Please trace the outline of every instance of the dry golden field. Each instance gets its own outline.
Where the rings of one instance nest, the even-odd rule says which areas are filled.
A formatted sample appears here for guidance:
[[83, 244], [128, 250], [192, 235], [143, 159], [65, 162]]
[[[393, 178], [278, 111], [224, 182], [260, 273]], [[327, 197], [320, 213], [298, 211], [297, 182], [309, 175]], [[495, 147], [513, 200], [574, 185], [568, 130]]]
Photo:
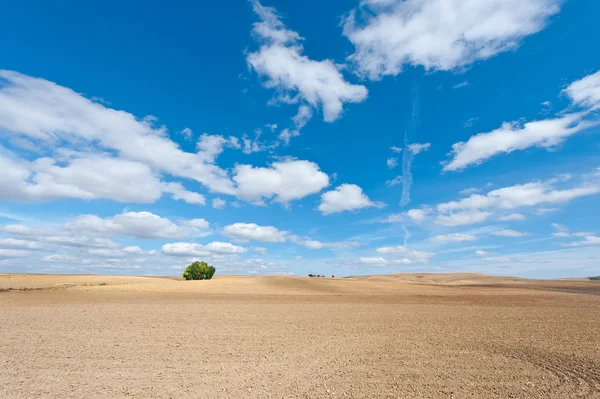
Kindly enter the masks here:
[[466, 274], [442, 275], [397, 275], [338, 279], [270, 276], [260, 277], [216, 276], [213, 280], [189, 282], [168, 278], [0, 274], [0, 398], [435, 398], [600, 398], [600, 282], [570, 280], [539, 281]]

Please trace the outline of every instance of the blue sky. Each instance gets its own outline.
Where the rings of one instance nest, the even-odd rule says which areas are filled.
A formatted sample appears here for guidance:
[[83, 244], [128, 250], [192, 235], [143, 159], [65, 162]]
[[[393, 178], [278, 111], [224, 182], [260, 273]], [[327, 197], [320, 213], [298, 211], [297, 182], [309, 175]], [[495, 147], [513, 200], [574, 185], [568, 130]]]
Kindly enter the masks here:
[[321, 2], [231, 1], [209, 4], [151, 1], [141, 7], [133, 2], [12, 2], [0, 17], [0, 62], [0, 272], [96, 273], [154, 275], [179, 275], [185, 265], [196, 259], [208, 261], [224, 274], [312, 273], [346, 275], [404, 272], [475, 272], [543, 278], [600, 275], [600, 157], [600, 53], [592, 50], [598, 33], [595, 22], [600, 6], [593, 1], [521, 0], [366, 0]]

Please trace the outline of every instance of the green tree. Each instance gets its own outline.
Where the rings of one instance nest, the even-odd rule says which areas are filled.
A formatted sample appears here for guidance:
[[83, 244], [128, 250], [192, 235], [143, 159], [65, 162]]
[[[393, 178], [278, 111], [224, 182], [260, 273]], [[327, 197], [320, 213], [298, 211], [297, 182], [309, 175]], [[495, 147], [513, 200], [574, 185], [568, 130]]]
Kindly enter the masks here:
[[213, 276], [216, 270], [214, 267], [209, 265], [205, 262], [199, 262], [197, 261], [187, 266], [182, 276], [187, 280], [203, 280], [205, 279], [210, 280]]

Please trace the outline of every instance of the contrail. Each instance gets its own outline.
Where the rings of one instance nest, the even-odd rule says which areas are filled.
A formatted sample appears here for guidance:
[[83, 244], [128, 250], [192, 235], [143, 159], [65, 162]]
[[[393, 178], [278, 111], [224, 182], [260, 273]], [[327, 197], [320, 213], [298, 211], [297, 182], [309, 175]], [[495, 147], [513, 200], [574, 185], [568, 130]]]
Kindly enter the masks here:
[[404, 142], [404, 149], [402, 153], [402, 194], [400, 204], [402, 206], [406, 206], [410, 201], [410, 193], [413, 180], [411, 171], [411, 167], [414, 156], [413, 151], [409, 149], [409, 145], [412, 141], [412, 138], [416, 132], [419, 120], [419, 99], [418, 86], [415, 82], [411, 91], [411, 119], [405, 131]]
[[412, 236], [410, 232], [405, 226], [406, 225], [402, 225], [402, 226], [404, 233], [404, 247], [408, 247], [408, 241], [411, 237]]

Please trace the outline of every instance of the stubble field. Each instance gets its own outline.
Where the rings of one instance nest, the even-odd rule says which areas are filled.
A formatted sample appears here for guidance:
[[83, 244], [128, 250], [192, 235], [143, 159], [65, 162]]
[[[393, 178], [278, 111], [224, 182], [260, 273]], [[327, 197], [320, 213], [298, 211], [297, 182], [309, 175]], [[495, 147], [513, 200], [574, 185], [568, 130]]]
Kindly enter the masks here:
[[467, 274], [443, 275], [397, 275], [340, 279], [271, 276], [259, 277], [216, 276], [212, 281], [187, 282], [169, 278], [0, 274], [0, 398], [345, 398], [600, 398], [600, 282], [585, 281], [538, 281]]

